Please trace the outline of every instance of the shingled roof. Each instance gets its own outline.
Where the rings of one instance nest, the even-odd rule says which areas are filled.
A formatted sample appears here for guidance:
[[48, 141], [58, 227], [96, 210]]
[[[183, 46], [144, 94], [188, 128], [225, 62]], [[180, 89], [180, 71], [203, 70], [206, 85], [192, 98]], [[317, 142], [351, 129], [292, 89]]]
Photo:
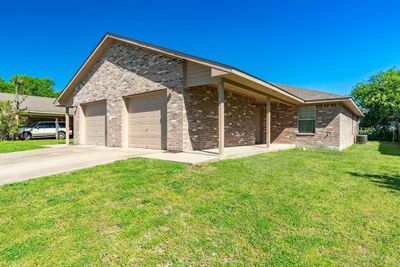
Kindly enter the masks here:
[[341, 95], [324, 92], [315, 90], [296, 87], [292, 86], [274, 83], [272, 84], [283, 90], [289, 93], [306, 101], [335, 100], [349, 99], [350, 97], [343, 96]]
[[[44, 97], [34, 96], [21, 95], [20, 98], [21, 104], [20, 108], [24, 110], [29, 113], [41, 113], [46, 114], [61, 115], [65, 114], [65, 108], [61, 107], [54, 106], [55, 98]], [[8, 100], [13, 102], [15, 99], [15, 94], [5, 93], [0, 93], [0, 101]]]

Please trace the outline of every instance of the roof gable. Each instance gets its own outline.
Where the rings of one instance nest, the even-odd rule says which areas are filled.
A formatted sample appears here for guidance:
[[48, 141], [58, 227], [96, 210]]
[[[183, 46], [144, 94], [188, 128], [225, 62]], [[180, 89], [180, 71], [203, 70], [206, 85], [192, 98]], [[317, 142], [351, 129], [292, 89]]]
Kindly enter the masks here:
[[78, 70], [70, 81], [56, 100], [55, 103], [59, 105], [62, 103], [64, 105], [72, 105], [72, 103], [65, 100], [72, 96], [73, 90], [79, 83], [79, 82], [84, 76], [96, 63], [113, 42], [117, 41], [137, 46], [168, 55], [181, 59], [190, 61], [199, 64], [207, 66], [215, 70], [220, 71], [223, 73], [241, 76], [246, 79], [250, 79], [255, 82], [269, 89], [284, 95], [292, 99], [296, 103], [302, 103], [303, 100], [295, 96], [288, 94], [284, 91], [274, 85], [242, 71], [238, 69], [228, 65], [205, 59], [197, 57], [184, 53], [161, 47], [140, 41], [109, 33], [107, 33], [85, 61]]

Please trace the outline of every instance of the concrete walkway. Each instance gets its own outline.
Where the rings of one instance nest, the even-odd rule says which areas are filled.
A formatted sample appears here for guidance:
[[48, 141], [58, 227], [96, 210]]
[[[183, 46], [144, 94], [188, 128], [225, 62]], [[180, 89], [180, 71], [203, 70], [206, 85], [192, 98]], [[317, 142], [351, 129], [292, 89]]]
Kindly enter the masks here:
[[225, 148], [225, 153], [223, 157], [219, 157], [218, 153], [218, 149], [210, 149], [199, 151], [173, 153], [160, 150], [133, 148], [114, 148], [98, 146], [75, 146], [57, 145], [49, 146], [49, 148], [11, 153], [0, 154], [0, 185], [23, 181], [43, 176], [47, 176], [95, 166], [129, 158], [138, 157], [178, 162], [193, 165], [225, 159], [244, 157], [267, 152], [294, 148], [294, 145], [280, 144], [272, 144], [270, 148], [261, 145], [233, 147]]
[[194, 165], [226, 159], [238, 158], [245, 157], [258, 154], [275, 151], [295, 148], [295, 145], [289, 144], [273, 144], [268, 148], [263, 145], [242, 146], [234, 147], [226, 147], [224, 150], [224, 155], [220, 158], [218, 154], [218, 149], [209, 149], [198, 151], [184, 152], [174, 153], [163, 151], [159, 153], [153, 153], [141, 156], [141, 157], [162, 160], [185, 163], [187, 164]]
[[10, 153], [0, 154], [0, 185], [10, 183], [18, 182], [42, 176], [47, 176], [95, 166], [112, 162], [140, 156], [152, 153], [160, 153], [161, 151], [157, 150], [130, 148], [127, 149], [96, 146], [76, 146], [56, 145], [48, 148]]

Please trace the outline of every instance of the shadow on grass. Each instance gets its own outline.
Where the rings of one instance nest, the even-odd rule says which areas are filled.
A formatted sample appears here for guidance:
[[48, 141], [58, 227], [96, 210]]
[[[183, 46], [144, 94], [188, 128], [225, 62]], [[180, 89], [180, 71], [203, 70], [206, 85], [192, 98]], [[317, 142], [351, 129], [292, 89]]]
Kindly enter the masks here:
[[374, 183], [380, 187], [396, 190], [400, 191], [400, 175], [395, 175], [391, 176], [387, 175], [365, 174], [361, 173], [349, 172], [347, 172], [353, 176], [358, 177], [369, 179], [370, 181]]
[[379, 142], [379, 147], [378, 149], [381, 154], [388, 155], [400, 156], [400, 143], [386, 142], [382, 142]]

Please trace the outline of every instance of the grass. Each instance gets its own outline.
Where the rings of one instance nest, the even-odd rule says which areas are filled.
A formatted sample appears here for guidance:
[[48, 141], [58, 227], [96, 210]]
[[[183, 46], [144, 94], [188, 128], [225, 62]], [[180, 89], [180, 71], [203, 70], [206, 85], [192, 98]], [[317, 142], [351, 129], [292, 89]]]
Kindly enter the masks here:
[[384, 143], [372, 142], [366, 145], [356, 145], [343, 152], [323, 150], [298, 150], [282, 151], [203, 165], [191, 168], [181, 164], [153, 160], [133, 159], [61, 175], [52, 176], [0, 187], [0, 263], [5, 266], [24, 266], [93, 265], [97, 266], [138, 265], [247, 265], [296, 266], [325, 265], [356, 266], [400, 266], [400, 146]]
[[8, 153], [12, 152], [29, 150], [36, 149], [45, 148], [45, 145], [60, 144], [64, 144], [66, 140], [46, 139], [34, 139], [36, 140], [31, 140], [25, 141], [21, 140], [9, 141], [0, 141], [0, 154], [3, 153]]

